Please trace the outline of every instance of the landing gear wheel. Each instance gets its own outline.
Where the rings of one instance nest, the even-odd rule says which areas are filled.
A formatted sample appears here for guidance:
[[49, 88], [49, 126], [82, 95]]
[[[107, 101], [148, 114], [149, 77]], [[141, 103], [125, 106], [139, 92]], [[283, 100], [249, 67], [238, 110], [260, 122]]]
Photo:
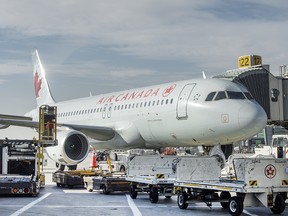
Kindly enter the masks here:
[[102, 188], [103, 193], [106, 195], [108, 195], [110, 193], [107, 189], [106, 185], [103, 185]]
[[285, 209], [285, 201], [282, 195], [280, 194], [279, 193], [276, 197], [274, 205], [271, 209], [271, 211], [275, 214], [281, 214]]
[[179, 208], [182, 209], [186, 209], [188, 206], [187, 200], [188, 202], [188, 196], [186, 192], [184, 191], [180, 191], [178, 194], [177, 203]]
[[125, 172], [125, 170], [126, 170], [124, 165], [121, 165], [120, 170], [120, 172]]
[[242, 199], [236, 196], [229, 198], [228, 206], [229, 210], [229, 211], [232, 216], [238, 216], [242, 214], [243, 210], [244, 206], [243, 208], [243, 203]]
[[136, 190], [136, 185], [131, 185], [130, 188], [130, 196], [132, 199], [136, 199], [137, 198], [137, 194], [138, 194]]
[[158, 188], [157, 187], [153, 187], [150, 189], [149, 198], [151, 203], [157, 203], [158, 201], [159, 196], [158, 192]]
[[[230, 193], [226, 191], [222, 191], [220, 194], [220, 200], [225, 199], [229, 200], [231, 198], [231, 194]], [[222, 207], [222, 208], [227, 209], [228, 209], [228, 202], [220, 202], [220, 203]]]

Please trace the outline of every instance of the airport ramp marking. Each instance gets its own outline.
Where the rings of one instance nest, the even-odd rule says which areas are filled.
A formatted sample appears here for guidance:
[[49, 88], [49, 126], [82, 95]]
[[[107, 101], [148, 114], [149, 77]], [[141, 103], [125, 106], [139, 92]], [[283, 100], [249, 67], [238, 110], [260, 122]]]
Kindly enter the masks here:
[[127, 199], [129, 206], [131, 209], [134, 216], [142, 216], [142, 215], [138, 208], [130, 196], [131, 195], [128, 195], [126, 194]]
[[50, 195], [52, 194], [50, 193], [48, 193], [44, 195], [37, 199], [25, 206], [20, 209], [9, 216], [17, 216], [21, 214], [29, 209], [35, 205], [40, 202], [44, 199]]

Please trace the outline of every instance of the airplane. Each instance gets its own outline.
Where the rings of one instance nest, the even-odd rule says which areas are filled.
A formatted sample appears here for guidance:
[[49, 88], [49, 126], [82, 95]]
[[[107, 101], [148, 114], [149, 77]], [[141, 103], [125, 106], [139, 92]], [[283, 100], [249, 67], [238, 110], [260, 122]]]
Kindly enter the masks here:
[[232, 144], [250, 138], [262, 130], [267, 122], [267, 117], [265, 112], [243, 85], [228, 80], [212, 78], [194, 79], [179, 81], [109, 93], [61, 102], [55, 102], [51, 93], [45, 74], [45, 70], [41, 62], [37, 49], [32, 53], [35, 94], [38, 107], [22, 116], [0, 115], [0, 122], [2, 129], [11, 125], [29, 127], [37, 129], [38, 125], [38, 108], [42, 105], [57, 106], [57, 131], [58, 145], [46, 148], [47, 155], [60, 165], [75, 166], [87, 157], [90, 146], [98, 150], [146, 148], [154, 149], [168, 147], [214, 146], [219, 144], [224, 153], [232, 154]]

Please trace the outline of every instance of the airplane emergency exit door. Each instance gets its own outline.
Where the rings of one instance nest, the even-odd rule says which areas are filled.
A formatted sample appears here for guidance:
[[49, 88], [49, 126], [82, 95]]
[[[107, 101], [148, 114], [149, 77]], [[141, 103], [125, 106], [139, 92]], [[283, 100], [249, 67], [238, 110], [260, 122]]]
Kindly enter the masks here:
[[195, 83], [191, 83], [184, 86], [179, 96], [177, 104], [177, 119], [186, 119], [188, 118], [187, 107], [188, 101], [191, 94], [196, 84]]

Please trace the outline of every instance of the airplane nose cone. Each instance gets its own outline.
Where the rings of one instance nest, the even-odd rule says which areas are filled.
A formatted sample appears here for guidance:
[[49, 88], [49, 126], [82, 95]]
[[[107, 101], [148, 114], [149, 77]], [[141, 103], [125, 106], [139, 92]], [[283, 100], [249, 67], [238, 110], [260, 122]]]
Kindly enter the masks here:
[[267, 117], [266, 113], [262, 107], [258, 104], [251, 101], [243, 106], [239, 109], [239, 114], [238, 118], [239, 124], [240, 129], [247, 135], [253, 136], [259, 132], [266, 126], [267, 122]]

